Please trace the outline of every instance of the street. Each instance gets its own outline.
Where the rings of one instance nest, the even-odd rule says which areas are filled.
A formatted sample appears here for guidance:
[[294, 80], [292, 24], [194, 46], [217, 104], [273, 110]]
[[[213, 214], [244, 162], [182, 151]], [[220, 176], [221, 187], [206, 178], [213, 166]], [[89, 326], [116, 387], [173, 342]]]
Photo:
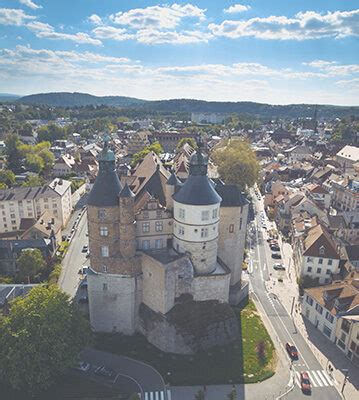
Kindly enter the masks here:
[[[250, 263], [248, 272], [254, 298], [260, 306], [260, 311], [265, 314], [266, 318], [275, 332], [275, 337], [271, 338], [280, 344], [286, 355], [285, 345], [288, 341], [298, 349], [299, 356], [298, 360], [292, 362], [287, 355], [288, 369], [292, 369], [290, 385], [294, 383], [294, 389], [282, 398], [291, 399], [296, 399], [308, 397], [302, 393], [300, 388], [299, 375], [301, 371], [307, 372], [310, 378], [312, 386], [312, 398], [320, 400], [339, 399], [341, 398], [336, 388], [337, 383], [319, 363], [306, 342], [296, 327], [290, 315], [281, 302], [276, 294], [273, 294], [271, 289], [276, 285], [282, 285], [284, 295], [290, 296], [294, 305], [298, 300], [295, 292], [290, 292], [287, 287], [286, 282], [293, 284], [295, 278], [294, 269], [289, 276], [290, 263], [287, 262], [286, 271], [275, 271], [272, 266], [278, 262], [283, 262], [283, 250], [282, 254], [282, 260], [273, 260], [270, 248], [267, 242], [267, 233], [262, 225], [266, 225], [268, 229], [270, 224], [266, 216], [260, 217], [264, 210], [262, 201], [253, 196], [254, 200], [255, 216], [253, 227], [252, 248], [250, 252]], [[283, 283], [278, 282], [278, 278], [283, 279]]]

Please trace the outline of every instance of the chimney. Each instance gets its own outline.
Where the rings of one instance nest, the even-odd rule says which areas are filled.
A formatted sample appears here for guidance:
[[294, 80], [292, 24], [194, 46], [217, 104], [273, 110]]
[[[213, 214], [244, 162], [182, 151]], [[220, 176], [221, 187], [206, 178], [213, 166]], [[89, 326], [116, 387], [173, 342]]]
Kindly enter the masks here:
[[51, 224], [55, 224], [55, 219], [53, 216], [51, 219]]
[[44, 220], [42, 218], [40, 221], [41, 226], [42, 225], [44, 224]]

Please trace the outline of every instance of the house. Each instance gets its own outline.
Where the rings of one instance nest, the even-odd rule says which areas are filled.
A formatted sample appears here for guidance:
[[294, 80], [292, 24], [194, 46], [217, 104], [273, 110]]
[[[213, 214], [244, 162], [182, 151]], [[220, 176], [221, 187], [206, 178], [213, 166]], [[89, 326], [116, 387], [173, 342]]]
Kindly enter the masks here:
[[312, 156], [312, 152], [309, 147], [308, 147], [304, 145], [298, 145], [285, 150], [284, 149], [284, 154], [289, 161], [291, 162], [298, 161], [311, 160]]
[[359, 270], [359, 244], [355, 245], [351, 245], [345, 246], [345, 250], [347, 257], [347, 258], [353, 267], [355, 267], [358, 272]]
[[74, 157], [73, 156], [69, 154], [64, 154], [66, 155], [62, 155], [57, 159], [55, 160], [52, 171], [53, 176], [59, 177], [60, 176], [64, 176], [68, 175], [73, 172], [73, 168], [74, 168], [76, 162]]
[[354, 173], [354, 164], [358, 162], [359, 160], [359, 147], [356, 146], [346, 145], [336, 154], [336, 160], [338, 161], [345, 173], [349, 174]]
[[336, 329], [336, 344], [339, 349], [345, 353], [346, 357], [352, 361], [353, 365], [359, 366], [359, 315], [345, 315], [338, 318]]
[[300, 276], [308, 276], [314, 279], [318, 279], [319, 284], [326, 284], [332, 281], [332, 274], [338, 274], [339, 272], [340, 255], [336, 245], [331, 236], [321, 224], [319, 224], [309, 230], [305, 238], [296, 242], [296, 247], [294, 251], [296, 254], [295, 259], [298, 272]]
[[330, 206], [331, 202], [331, 197], [329, 192], [322, 186], [318, 184], [314, 183], [310, 183], [304, 187], [304, 189], [308, 197], [316, 203], [322, 208], [328, 210]]
[[348, 211], [359, 212], [359, 179], [350, 179], [346, 177], [336, 181], [333, 181], [331, 186], [332, 190], [332, 205], [337, 209], [343, 211]]
[[[359, 283], [358, 279], [349, 278], [348, 280], [334, 282], [328, 285], [305, 289], [302, 304], [302, 315], [306, 318], [321, 332], [330, 340], [336, 343], [341, 349], [345, 348], [346, 341], [341, 337], [338, 337], [337, 321], [341, 327], [341, 317], [349, 315], [354, 315], [359, 316]], [[337, 341], [341, 341], [340, 345]]]

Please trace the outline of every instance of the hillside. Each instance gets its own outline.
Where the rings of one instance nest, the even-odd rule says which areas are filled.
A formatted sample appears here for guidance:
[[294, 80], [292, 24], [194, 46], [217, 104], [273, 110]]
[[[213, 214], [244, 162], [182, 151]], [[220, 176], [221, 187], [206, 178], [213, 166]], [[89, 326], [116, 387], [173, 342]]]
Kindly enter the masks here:
[[0, 102], [13, 101], [14, 101], [20, 98], [21, 96], [13, 94], [5, 93], [0, 93]]
[[145, 103], [145, 100], [143, 100], [122, 96], [104, 96], [100, 97], [84, 93], [56, 92], [51, 93], [43, 93], [30, 95], [22, 97], [18, 101], [22, 103], [29, 104], [47, 105], [55, 107], [78, 107], [90, 105], [98, 106], [102, 105], [124, 107], [130, 107], [139, 105]]
[[[106, 96], [100, 97], [82, 93], [57, 92], [30, 95], [20, 98], [18, 102], [29, 104], [40, 104], [58, 107], [77, 107], [89, 105], [99, 106], [103, 105], [127, 108], [136, 109], [150, 113], [159, 112], [163, 113], [176, 112], [182, 112], [186, 113], [197, 112], [212, 112], [228, 114], [235, 113], [239, 114], [243, 113], [253, 115], [260, 118], [285, 118], [312, 117], [314, 112], [315, 105], [307, 104], [275, 105], [266, 104], [251, 102], [219, 102], [188, 99], [178, 99], [154, 101], [148, 101], [135, 98], [120, 96]], [[339, 118], [353, 115], [359, 117], [359, 106], [350, 106], [318, 105], [318, 118]]]

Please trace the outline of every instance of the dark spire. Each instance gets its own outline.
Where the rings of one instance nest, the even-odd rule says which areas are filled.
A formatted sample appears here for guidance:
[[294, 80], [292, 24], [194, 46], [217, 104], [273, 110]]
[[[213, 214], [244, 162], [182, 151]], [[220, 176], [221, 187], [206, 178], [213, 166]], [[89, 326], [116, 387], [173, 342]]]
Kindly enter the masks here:
[[100, 207], [105, 206], [114, 206], [118, 205], [118, 196], [122, 188], [116, 171], [115, 162], [115, 154], [109, 147], [110, 136], [106, 133], [103, 138], [103, 149], [99, 154], [97, 158], [99, 163], [99, 170], [94, 185], [89, 194], [88, 201], [88, 205]]
[[125, 185], [121, 191], [119, 195], [120, 198], [131, 198], [135, 197], [135, 195], [131, 190], [127, 182], [126, 181]]
[[171, 176], [169, 178], [166, 183], [167, 185], [174, 186], [181, 185], [181, 181], [180, 181], [175, 173], [176, 172], [172, 172]]

